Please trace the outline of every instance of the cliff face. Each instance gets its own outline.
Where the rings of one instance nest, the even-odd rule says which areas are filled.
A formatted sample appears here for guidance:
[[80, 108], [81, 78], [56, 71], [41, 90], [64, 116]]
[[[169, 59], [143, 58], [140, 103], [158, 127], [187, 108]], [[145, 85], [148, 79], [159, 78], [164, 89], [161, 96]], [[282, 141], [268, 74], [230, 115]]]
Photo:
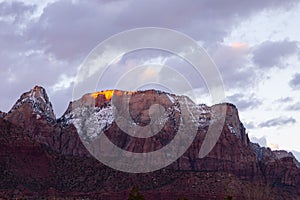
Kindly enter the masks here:
[[[30, 91], [22, 95], [10, 112], [0, 116], [0, 192], [0, 196], [13, 197], [32, 196], [64, 197], [64, 196], [119, 199], [123, 199], [133, 186], [138, 186], [147, 199], [172, 199], [186, 196], [192, 199], [199, 199], [203, 198], [220, 199], [230, 195], [240, 199], [300, 199], [300, 170], [293, 156], [285, 152], [275, 152], [251, 143], [239, 118], [238, 111], [234, 105], [226, 103], [209, 107], [205, 105], [196, 105], [189, 98], [152, 90], [131, 93], [122, 91], [111, 91], [86, 94], [80, 99], [71, 103], [63, 116], [56, 121], [48, 96], [43, 88], [37, 86]], [[196, 124], [198, 128], [194, 141], [181, 157], [169, 166], [154, 172], [139, 174], [133, 174], [117, 171], [106, 166], [94, 159], [85, 148], [93, 144], [97, 144], [99, 135], [103, 133], [117, 146], [130, 152], [145, 153], [156, 151], [169, 144], [174, 138], [180, 126], [191, 126]], [[226, 110], [225, 121], [221, 134], [211, 152], [203, 158], [199, 158], [199, 152], [207, 134], [208, 128], [214, 118], [214, 112], [222, 109]], [[144, 127], [152, 123], [152, 124], [163, 124], [158, 133], [146, 138], [139, 138], [126, 134], [137, 125]], [[187, 107], [190, 115], [197, 116], [188, 121], [184, 121], [182, 107]], [[127, 110], [131, 120], [127, 120], [116, 123], [116, 115], [126, 115]], [[124, 99], [128, 99], [128, 110], [122, 103]], [[158, 104], [162, 107], [153, 111], [153, 104]], [[154, 134], [158, 130], [152, 130]]]
[[[200, 131], [195, 141], [189, 150], [184, 154], [188, 157], [183, 157], [178, 160], [182, 164], [178, 166], [186, 166], [188, 171], [190, 169], [198, 171], [204, 170], [205, 171], [219, 171], [232, 173], [240, 177], [249, 178], [251, 179], [261, 175], [260, 174], [259, 167], [257, 159], [251, 148], [249, 139], [245, 132], [245, 129], [239, 120], [238, 114], [237, 110], [235, 106], [231, 104], [222, 104], [216, 106], [221, 106], [226, 108], [226, 117], [224, 127], [219, 139], [212, 151], [205, 157], [201, 159], [197, 158], [201, 142], [206, 134], [205, 130], [200, 130]], [[185, 163], [189, 160], [190, 164]], [[190, 159], [183, 159], [188, 158]]]

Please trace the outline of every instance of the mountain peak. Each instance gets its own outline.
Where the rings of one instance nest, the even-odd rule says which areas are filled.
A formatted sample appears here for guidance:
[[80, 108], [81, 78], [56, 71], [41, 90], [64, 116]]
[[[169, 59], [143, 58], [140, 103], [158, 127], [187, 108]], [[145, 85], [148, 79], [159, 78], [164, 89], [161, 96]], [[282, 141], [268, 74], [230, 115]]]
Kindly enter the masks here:
[[34, 86], [34, 88], [29, 91], [22, 94], [19, 100], [22, 100], [28, 98], [33, 98], [40, 99], [47, 103], [48, 101], [49, 103], [49, 99], [44, 88], [40, 86], [36, 86], [38, 85]]
[[55, 115], [53, 111], [52, 105], [44, 88], [36, 85], [30, 91], [23, 93], [9, 112], [10, 113], [11, 113], [17, 110], [25, 104], [29, 104], [35, 114], [42, 115], [49, 119], [54, 120], [56, 120]]

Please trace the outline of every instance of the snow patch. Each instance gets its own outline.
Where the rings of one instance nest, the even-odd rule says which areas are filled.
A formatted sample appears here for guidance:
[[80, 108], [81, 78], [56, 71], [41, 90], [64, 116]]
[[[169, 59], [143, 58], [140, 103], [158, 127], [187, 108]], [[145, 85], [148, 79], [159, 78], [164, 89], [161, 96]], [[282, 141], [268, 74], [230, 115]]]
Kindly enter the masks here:
[[74, 124], [80, 136], [83, 140], [88, 141], [92, 140], [98, 136], [104, 131], [108, 129], [114, 121], [113, 110], [112, 106], [108, 106], [103, 108], [82, 106], [84, 107], [79, 107], [75, 108], [72, 112], [68, 113], [65, 117], [65, 123], [68, 124]]
[[174, 104], [175, 102], [175, 100], [171, 95], [167, 94], [168, 97], [170, 101]]
[[41, 115], [37, 114], [36, 117], [37, 120], [41, 118]]
[[235, 131], [234, 127], [229, 124], [227, 124], [228, 129], [229, 129], [232, 134], [237, 135], [236, 131]]
[[23, 104], [28, 103], [31, 105], [33, 114], [37, 114], [41, 116], [46, 116], [47, 119], [51, 121], [56, 120], [53, 111], [52, 106], [50, 102], [46, 102], [44, 98], [42, 96], [41, 99], [42, 99], [41, 101], [39, 97], [32, 96], [36, 92], [32, 92], [31, 94], [26, 97], [18, 101], [13, 107], [10, 111], [11, 112], [15, 111], [16, 110], [23, 105]]

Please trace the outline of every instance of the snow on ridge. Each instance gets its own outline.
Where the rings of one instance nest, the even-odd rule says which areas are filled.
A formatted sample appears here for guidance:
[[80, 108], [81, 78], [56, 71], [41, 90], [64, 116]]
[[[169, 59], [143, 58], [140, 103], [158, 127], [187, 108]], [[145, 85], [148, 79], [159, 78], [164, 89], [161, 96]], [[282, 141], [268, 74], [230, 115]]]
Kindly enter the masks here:
[[27, 92], [23, 93], [17, 101], [9, 112], [10, 113], [18, 109], [27, 102], [31, 107], [32, 109], [32, 114], [36, 114], [40, 116], [45, 116], [47, 121], [52, 122], [56, 121], [56, 118], [52, 108], [52, 105], [47, 96], [46, 91], [43, 87], [37, 86], [34, 87], [34, 88]]
[[174, 97], [173, 97], [168, 94], [167, 95], [170, 101], [171, 101], [174, 105], [175, 101]]
[[114, 120], [113, 112], [113, 108], [112, 106], [102, 107], [104, 108], [94, 107], [82, 106], [76, 108], [66, 115], [64, 120], [67, 125], [74, 124], [81, 138], [86, 141], [90, 141], [98, 136], [104, 131], [110, 127]]
[[[28, 103], [30, 104], [33, 110], [33, 114], [37, 114], [46, 116], [46, 118], [50, 119], [55, 120], [55, 117], [53, 112], [51, 103], [46, 101], [45, 99], [41, 97], [42, 101], [37, 97], [33, 95], [28, 95], [22, 99], [18, 100], [17, 102], [9, 112], [12, 112], [16, 110], [23, 105], [23, 104]], [[32, 93], [31, 93], [29, 94], [34, 94]]]
[[[90, 141], [97, 137], [111, 126], [115, 119], [114, 116], [113, 106], [109, 104], [108, 106], [102, 107], [80, 106], [75, 108], [68, 113], [63, 116], [62, 120], [64, 125], [68, 125], [73, 124], [76, 128], [78, 132], [82, 139], [86, 141]], [[188, 114], [192, 115], [192, 122], [197, 124], [197, 126], [205, 127], [205, 126], [209, 125], [210, 119], [210, 107], [203, 105], [199, 105], [195, 104], [187, 99], [186, 98], [184, 102], [187, 106], [190, 113]], [[168, 119], [174, 117], [174, 112], [179, 112], [181, 115], [181, 110], [180, 105], [177, 98], [168, 95], [168, 97], [173, 104], [172, 106], [168, 108], [164, 114], [151, 123], [158, 124], [165, 124]], [[200, 115], [193, 115], [198, 112]], [[137, 124], [133, 123], [132, 126]], [[194, 117], [199, 116], [199, 118]]]

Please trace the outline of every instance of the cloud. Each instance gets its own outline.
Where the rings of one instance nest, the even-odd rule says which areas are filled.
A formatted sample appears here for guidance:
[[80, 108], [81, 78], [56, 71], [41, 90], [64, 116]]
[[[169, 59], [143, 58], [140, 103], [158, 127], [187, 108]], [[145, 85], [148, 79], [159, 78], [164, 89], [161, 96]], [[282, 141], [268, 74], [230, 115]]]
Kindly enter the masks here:
[[261, 137], [262, 138], [257, 138], [253, 136], [250, 138], [251, 142], [256, 143], [257, 143], [262, 147], [266, 147], [267, 145], [267, 141], [265, 136]]
[[36, 7], [35, 5], [26, 5], [25, 3], [16, 1], [12, 1], [14, 2], [0, 2], [0, 6], [1, 20], [2, 21], [15, 24], [16, 25], [21, 23], [25, 21], [23, 20], [26, 20], [26, 17], [30, 16], [35, 11]]
[[176, 0], [168, 0], [164, 1], [156, 0], [150, 2], [141, 0], [142, 1], [131, 1], [120, 15], [120, 20], [119, 25], [125, 27], [129, 25], [130, 27], [151, 26], [160, 26], [177, 29], [190, 35], [198, 40], [206, 41], [221, 41], [224, 36], [229, 33], [229, 31], [235, 23], [239, 23], [243, 19], [248, 17], [255, 12], [258, 12], [268, 8], [289, 7], [296, 1], [279, 2], [274, 0], [263, 1], [265, 2], [256, 1], [249, 3], [236, 0], [231, 0], [230, 5], [226, 2], [221, 1], [219, 2], [207, 0], [201, 1], [193, 1], [189, 0], [184, 2]]
[[252, 129], [256, 128], [255, 124], [252, 122], [248, 122], [250, 123], [244, 122], [246, 123], [243, 123], [246, 129]]
[[79, 56], [86, 56], [88, 52], [94, 48], [97, 44], [120, 30], [114, 25], [113, 21], [117, 19], [119, 10], [123, 10], [122, 1], [103, 2], [89, 1], [58, 1], [46, 7], [38, 21], [29, 25], [27, 33], [29, 38], [38, 42], [40, 46], [46, 47], [46, 52], [49, 52], [53, 54], [59, 59], [66, 59], [64, 60], [73, 59]]
[[51, 88], [54, 92], [70, 88], [73, 83], [74, 83], [75, 79], [75, 77], [69, 77], [64, 74], [63, 74], [59, 76], [58, 82], [55, 83]]
[[299, 111], [300, 109], [300, 102], [297, 102], [293, 104], [286, 107], [286, 110], [293, 111]]
[[278, 103], [286, 103], [294, 101], [293, 100], [293, 98], [291, 97], [284, 97], [279, 99], [278, 99], [273, 102]]
[[169, 28], [184, 32], [195, 39], [200, 40], [209, 45], [218, 41], [222, 41], [225, 36], [229, 34], [234, 25], [238, 24], [243, 20], [255, 13], [269, 9], [279, 8], [288, 9], [298, 1], [294, 0], [290, 0], [279, 2], [275, 0], [257, 1], [249, 3], [236, 0], [232, 0], [229, 7], [227, 3], [219, 2], [217, 3], [209, 0], [201, 1], [192, 1], [168, 0], [164, 1], [156, 0], [150, 2], [145, 0], [137, 1], [124, 0], [116, 1], [75, 1], [68, 0], [56, 2], [46, 7], [39, 20], [29, 26], [28, 35], [32, 40], [39, 40], [40, 44], [44, 46], [48, 52], [53, 53], [57, 58], [64, 59], [70, 59], [80, 55], [85, 55], [96, 45], [113, 34], [133, 28], [149, 26], [156, 26]]
[[286, 39], [282, 41], [266, 41], [257, 46], [253, 52], [253, 62], [259, 66], [259, 67], [264, 68], [278, 67], [282, 68], [282, 60], [287, 57], [293, 54], [296, 54], [299, 49], [297, 41], [290, 41]]
[[289, 82], [289, 84], [291, 88], [296, 90], [300, 90], [300, 73], [296, 73], [293, 77]]
[[244, 94], [238, 93], [227, 97], [228, 100], [232, 103], [236, 105], [239, 110], [243, 110], [252, 109], [258, 107], [262, 102], [255, 97], [254, 94], [248, 95], [250, 96], [245, 96]]
[[219, 44], [213, 47], [209, 48], [208, 52], [216, 64], [222, 75], [226, 90], [227, 89], [242, 88], [254, 86], [256, 82], [254, 80], [261, 76], [258, 74], [254, 68], [250, 65], [250, 61], [248, 57], [250, 52], [249, 48], [246, 44], [242, 43], [236, 43], [234, 44], [227, 45], [223, 44]]
[[290, 124], [292, 124], [296, 123], [296, 120], [294, 118], [290, 117], [277, 117], [279, 118], [274, 118], [266, 121], [259, 124], [258, 126], [262, 128], [265, 127], [282, 126]]
[[23, 30], [27, 28], [25, 24], [28, 22], [28, 15], [34, 11], [35, 7], [33, 6], [28, 6], [21, 2], [2, 2], [0, 5], [0, 47], [1, 45], [0, 54], [0, 60], [1, 58], [0, 69], [1, 69], [12, 63], [10, 59], [13, 59], [13, 55], [16, 53], [27, 51], [31, 46], [30, 42], [28, 42], [26, 36], [25, 38], [23, 34]]

